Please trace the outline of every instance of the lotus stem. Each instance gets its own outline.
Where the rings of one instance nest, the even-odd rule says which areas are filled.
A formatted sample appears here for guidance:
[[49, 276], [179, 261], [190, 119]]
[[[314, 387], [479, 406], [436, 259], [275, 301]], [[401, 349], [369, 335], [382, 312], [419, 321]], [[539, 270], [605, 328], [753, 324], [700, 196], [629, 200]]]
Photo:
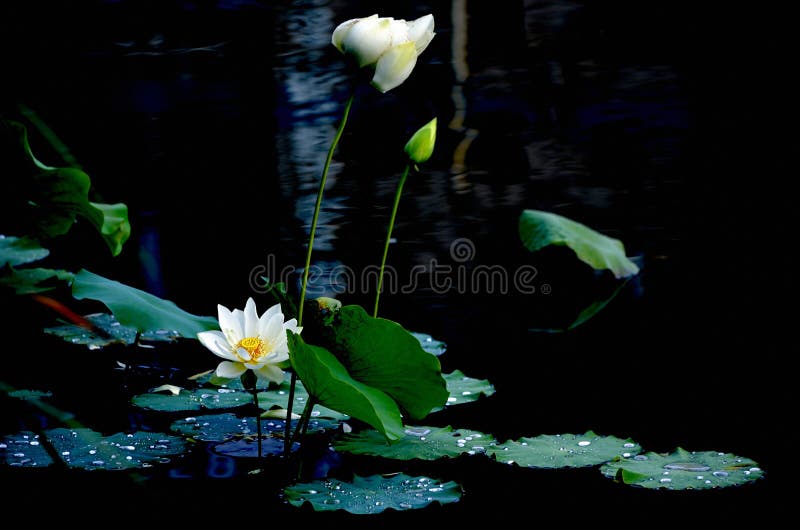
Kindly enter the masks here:
[[395, 221], [404, 185], [412, 165], [409, 163], [405, 168], [398, 185], [396, 192], [383, 252], [378, 281], [377, 291], [376, 293], [373, 313], [373, 317], [377, 318], [379, 305], [379, 301], [383, 286], [384, 271], [390, 243]]

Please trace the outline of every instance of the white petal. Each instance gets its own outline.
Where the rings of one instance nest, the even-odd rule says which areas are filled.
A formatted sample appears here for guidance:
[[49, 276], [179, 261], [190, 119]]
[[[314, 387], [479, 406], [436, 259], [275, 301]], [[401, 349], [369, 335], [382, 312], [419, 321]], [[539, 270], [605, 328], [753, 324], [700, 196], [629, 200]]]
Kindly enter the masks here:
[[285, 346], [281, 348], [277, 348], [271, 352], [264, 358], [265, 362], [273, 364], [280, 363], [290, 358], [289, 357], [288, 347]]
[[372, 16], [361, 20], [353, 25], [342, 40], [342, 46], [346, 53], [352, 55], [361, 67], [374, 64], [390, 45], [391, 41], [391, 32], [390, 27], [391, 19]]
[[[240, 327], [242, 331], [243, 334], [244, 330], [244, 314], [242, 310], [240, 309], [234, 309], [231, 313], [236, 321], [238, 321]], [[242, 335], [242, 338], [244, 338], [244, 335]]]
[[375, 73], [372, 79], [372, 84], [375, 88], [384, 93], [402, 84], [410, 75], [416, 63], [417, 55], [415, 44], [411, 41], [391, 48], [384, 54], [380, 58], [377, 63]]
[[404, 20], [391, 20], [389, 27], [391, 38], [390, 46], [398, 45], [409, 41], [409, 23]]
[[221, 331], [205, 331], [197, 334], [197, 338], [202, 344], [216, 355], [225, 359], [232, 360], [238, 360], [231, 350], [227, 340]]
[[[265, 412], [261, 414], [261, 418], [274, 419], [286, 419], [288, 410], [284, 409], [273, 409]], [[302, 416], [293, 412], [292, 411], [291, 418], [293, 420], [299, 420]]]
[[263, 315], [259, 318], [258, 334], [262, 336], [267, 324], [272, 317], [277, 314], [282, 314], [282, 312], [280, 304], [275, 304], [265, 311]]
[[278, 342], [282, 335], [286, 335], [283, 329], [283, 314], [274, 314], [262, 329], [261, 334], [261, 338], [267, 342], [274, 344]]
[[231, 379], [241, 376], [246, 370], [244, 363], [226, 361], [222, 361], [218, 366], [216, 370], [216, 376], [224, 378]]
[[[361, 20], [364, 20], [361, 18], [354, 18], [356, 19], [351, 19], [342, 23], [337, 26], [332, 35], [331, 43], [341, 52], [344, 53], [343, 42], [346, 35], [352, 27], [354, 25]], [[379, 15], [373, 15], [376, 19]]]
[[228, 343], [233, 346], [239, 342], [243, 338], [243, 329], [239, 321], [234, 314], [225, 307], [221, 305], [218, 305], [218, 317], [221, 329]]
[[409, 24], [408, 33], [408, 40], [414, 42], [419, 56], [427, 47], [435, 35], [434, 31], [434, 19], [432, 14], [428, 14], [413, 21]]
[[240, 346], [237, 350], [238, 359], [237, 360], [245, 361], [249, 361], [252, 357], [250, 353], [245, 349], [241, 347]]
[[178, 386], [170, 384], [165, 384], [149, 390], [150, 393], [155, 393], [165, 391], [169, 391], [172, 395], [176, 396], [180, 394], [182, 388]]
[[277, 383], [281, 383], [284, 378], [284, 372], [277, 366], [273, 364], [268, 364], [255, 371], [255, 373], [258, 379], [263, 380], [272, 381]]
[[300, 334], [302, 330], [302, 327], [298, 327], [296, 319], [292, 318], [284, 323], [284, 330], [289, 330], [296, 334]]
[[258, 324], [259, 320], [254, 300], [250, 296], [246, 303], [244, 311], [244, 337], [253, 337], [257, 336], [258, 330]]

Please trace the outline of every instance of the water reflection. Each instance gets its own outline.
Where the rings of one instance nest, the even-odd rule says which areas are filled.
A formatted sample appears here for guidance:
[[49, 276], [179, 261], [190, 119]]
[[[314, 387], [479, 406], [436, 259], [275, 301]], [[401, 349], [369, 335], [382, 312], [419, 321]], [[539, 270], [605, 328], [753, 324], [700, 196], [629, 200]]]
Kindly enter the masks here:
[[[638, 229], [647, 229], [648, 220], [640, 216], [656, 194], [664, 191], [663, 175], [680, 155], [687, 115], [675, 72], [665, 64], [613, 64], [589, 53], [575, 38], [587, 25], [583, 6], [575, 2], [531, 1], [510, 4], [500, 13], [474, 1], [458, 0], [418, 4], [413, 12], [435, 12], [438, 36], [428, 57], [421, 58], [423, 73], [415, 72], [407, 86], [393, 93], [394, 102], [404, 112], [422, 100], [450, 126], [440, 133], [436, 156], [413, 181], [402, 205], [393, 257], [410, 265], [430, 261], [431, 253], [442, 257], [456, 237], [489, 238], [518, 211], [526, 207], [541, 207], [574, 216], [627, 240], [636, 254]], [[277, 135], [281, 190], [295, 204], [295, 215], [308, 232], [315, 191], [325, 152], [332, 138], [348, 85], [342, 62], [332, 51], [327, 34], [318, 28], [333, 26], [351, 13], [372, 9], [357, 2], [349, 4], [343, 16], [330, 2], [300, 2], [276, 16], [278, 62], [274, 70], [279, 85], [280, 126]], [[381, 117], [407, 128], [407, 120], [382, 113], [381, 102], [366, 95], [367, 103], [380, 106], [373, 115], [356, 115], [348, 134], [361, 149], [350, 146], [338, 159], [357, 153], [362, 159], [346, 167], [341, 161], [332, 168], [318, 236], [318, 252], [341, 255], [355, 267], [375, 261], [363, 255], [379, 243], [394, 182], [391, 161], [383, 156], [400, 135], [369, 134], [387, 129]], [[524, 22], [518, 30], [499, 32], [509, 18], [517, 17]], [[358, 232], [360, 252], [348, 241]], [[369, 214], [349, 212], [367, 205]], [[431, 84], [430, 78], [450, 81]]]

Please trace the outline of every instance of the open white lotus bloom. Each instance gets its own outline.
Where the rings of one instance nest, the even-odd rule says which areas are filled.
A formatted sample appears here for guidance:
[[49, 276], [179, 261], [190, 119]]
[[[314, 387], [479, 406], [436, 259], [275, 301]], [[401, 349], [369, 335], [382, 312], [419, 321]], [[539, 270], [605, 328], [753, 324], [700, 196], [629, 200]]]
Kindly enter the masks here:
[[416, 63], [417, 58], [429, 44], [435, 35], [433, 15], [429, 14], [410, 22], [386, 17], [380, 18], [377, 14], [369, 17], [352, 19], [342, 23], [333, 31], [332, 44], [342, 53], [353, 56], [360, 67], [371, 66], [375, 68], [375, 73], [372, 79], [372, 86], [384, 93], [402, 84], [410, 75]]
[[259, 380], [281, 383], [285, 375], [278, 365], [289, 358], [286, 329], [299, 334], [303, 329], [297, 326], [296, 318], [285, 321], [279, 304], [272, 306], [259, 317], [253, 299], [248, 298], [244, 311], [237, 309], [231, 311], [222, 305], [218, 305], [218, 315], [221, 331], [208, 331], [197, 333], [199, 341], [216, 355], [224, 359], [216, 368], [216, 376], [223, 378], [235, 378], [241, 376], [248, 369], [253, 370]]

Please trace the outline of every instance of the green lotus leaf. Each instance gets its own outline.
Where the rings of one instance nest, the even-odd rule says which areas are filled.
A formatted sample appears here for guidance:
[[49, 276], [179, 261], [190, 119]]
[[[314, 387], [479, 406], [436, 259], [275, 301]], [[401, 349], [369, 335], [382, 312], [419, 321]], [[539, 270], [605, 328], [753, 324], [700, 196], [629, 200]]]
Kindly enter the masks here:
[[77, 299], [91, 299], [100, 301], [107, 306], [122, 325], [131, 327], [141, 332], [156, 330], [167, 330], [174, 331], [186, 338], [195, 338], [198, 332], [219, 328], [216, 318], [193, 315], [181, 309], [172, 302], [164, 300], [143, 291], [103, 277], [82, 269], [75, 276], [72, 288], [72, 294]]
[[[482, 380], [469, 377], [459, 370], [456, 370], [451, 373], [443, 376], [446, 382], [449, 395], [446, 406], [451, 406], [473, 402], [481, 398], [490, 396], [495, 393], [495, 387], [487, 380]], [[442, 410], [441, 408], [436, 410]]]
[[762, 478], [765, 474], [754, 461], [728, 453], [710, 451], [702, 452], [691, 452], [679, 448], [671, 454], [645, 453], [630, 459], [616, 459], [603, 465], [600, 470], [604, 476], [629, 485], [651, 489], [684, 490], [690, 489], [697, 490], [719, 488], [742, 485]]
[[[241, 437], [256, 437], [257, 429], [256, 420], [252, 417], [239, 417], [232, 413], [223, 413], [204, 415], [195, 417], [191, 416], [173, 422], [170, 429], [182, 435], [199, 441], [212, 442], [222, 442]], [[263, 436], [275, 434], [282, 436], [285, 430], [285, 421], [274, 419], [261, 419]], [[335, 430], [340, 423], [320, 418], [314, 418], [309, 421], [308, 432], [317, 432]]]
[[[135, 432], [131, 434], [119, 433], [106, 437], [92, 430], [83, 428], [77, 429], [58, 428], [44, 431], [44, 436], [64, 463], [69, 467], [90, 470], [121, 470], [150, 467], [155, 464], [168, 462], [172, 456], [180, 454], [185, 450], [185, 442], [179, 438], [161, 433], [143, 432]], [[15, 435], [6, 436], [0, 446], [0, 460], [11, 466], [38, 467], [46, 467], [54, 462], [43, 446], [44, 441], [36, 434], [29, 432], [22, 432]]]
[[525, 210], [521, 215], [519, 221], [519, 235], [526, 248], [531, 252], [535, 252], [549, 245], [566, 246], [575, 252], [576, 256], [596, 270], [608, 269], [618, 278], [628, 277], [639, 273], [639, 267], [626, 257], [624, 245], [621, 241], [601, 234], [582, 224], [556, 214], [535, 210]]
[[409, 333], [415, 337], [420, 343], [423, 350], [437, 357], [445, 353], [447, 349], [447, 345], [443, 342], [435, 339], [429, 334], [410, 331]]
[[33, 390], [14, 390], [16, 391], [8, 392], [8, 396], [23, 400], [39, 399], [43, 398], [52, 397], [53, 393], [49, 391]]
[[400, 511], [423, 508], [435, 502], [443, 505], [456, 502], [461, 498], [462, 492], [461, 487], [455, 482], [442, 482], [426, 477], [416, 477], [403, 474], [398, 474], [390, 477], [386, 477], [378, 475], [363, 477], [355, 475], [351, 482], [344, 482], [337, 479], [330, 479], [298, 484], [286, 488], [284, 492], [286, 500], [291, 504], [298, 507], [308, 503], [316, 511], [325, 511], [342, 510], [354, 514], [377, 514], [389, 509]]
[[403, 434], [400, 410], [394, 400], [383, 392], [351, 377], [344, 365], [325, 348], [306, 344], [300, 336], [289, 332], [288, 341], [292, 365], [308, 391], [313, 396], [324, 406], [349, 415], [367, 423], [380, 431], [389, 441], [401, 438]]
[[352, 378], [389, 395], [411, 419], [422, 419], [433, 409], [444, 405], [448, 396], [445, 382], [441, 374], [441, 366], [437, 358], [425, 352], [420, 345], [420, 341], [398, 324], [387, 319], [370, 317], [361, 306], [343, 306], [336, 314], [332, 324], [326, 329], [329, 349], [346, 368]]
[[629, 459], [641, 451], [641, 447], [630, 439], [625, 440], [612, 436], [600, 436], [591, 431], [581, 435], [572, 434], [542, 435], [532, 438], [525, 438], [487, 447], [487, 454], [495, 458], [498, 462], [533, 468], [569, 468], [595, 466], [616, 458]]
[[150, 393], [138, 395], [132, 398], [132, 403], [137, 406], [151, 410], [167, 412], [209, 410], [232, 408], [247, 405], [253, 402], [252, 396], [245, 392], [222, 388], [217, 389], [209, 388], [202, 388], [194, 390], [181, 390], [178, 395], [159, 393]]
[[14, 267], [24, 264], [40, 260], [49, 255], [49, 250], [41, 247], [38, 242], [27, 238], [22, 238], [0, 235], [0, 269], [8, 265]]
[[[94, 330], [71, 324], [66, 324], [45, 328], [44, 333], [60, 337], [69, 343], [85, 345], [92, 349], [97, 349], [113, 344], [121, 344], [130, 345], [135, 343], [137, 338], [137, 332], [135, 328], [121, 325], [112, 314], [99, 313], [84, 316], [84, 318], [92, 324]], [[180, 334], [175, 330], [151, 330], [139, 333], [138, 338], [140, 342], [172, 342], [180, 338]]]
[[464, 429], [454, 429], [450, 427], [407, 426], [401, 439], [390, 444], [375, 430], [365, 430], [358, 433], [348, 434], [334, 441], [334, 448], [339, 451], [402, 460], [418, 459], [423, 460], [435, 460], [446, 457], [452, 458], [465, 454], [475, 454], [484, 453], [494, 441], [493, 436]]
[[[284, 381], [281, 385], [276, 388], [265, 391], [258, 394], [260, 408], [267, 410], [274, 408], [286, 409], [288, 404], [288, 398], [290, 387], [289, 381]], [[346, 414], [341, 413], [327, 407], [317, 404], [314, 407], [311, 413], [311, 418], [323, 418], [343, 421], [351, 418]], [[302, 382], [299, 379], [296, 383], [294, 398], [293, 410], [298, 413], [302, 411], [308, 401], [309, 395]]]

